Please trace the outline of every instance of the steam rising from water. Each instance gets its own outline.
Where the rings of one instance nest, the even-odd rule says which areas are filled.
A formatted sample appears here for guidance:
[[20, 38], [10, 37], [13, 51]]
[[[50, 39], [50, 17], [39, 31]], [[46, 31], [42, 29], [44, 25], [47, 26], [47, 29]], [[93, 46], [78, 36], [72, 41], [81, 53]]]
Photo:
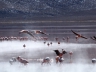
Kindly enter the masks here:
[[58, 65], [52, 64], [54, 65], [48, 65], [42, 66], [39, 64], [28, 64], [27, 66], [19, 65], [20, 64], [11, 65], [8, 63], [0, 63], [0, 68], [1, 66], [0, 71], [3, 72], [39, 72], [37, 71], [42, 72], [54, 72], [52, 71], [57, 72], [87, 72], [85, 71], [90, 72], [95, 72], [96, 70], [96, 65], [80, 64], [70, 64]]
[[[53, 49], [64, 48], [65, 50], [65, 48], [69, 49], [73, 49], [86, 48], [95, 47], [96, 45], [94, 44], [82, 44], [68, 43], [61, 43], [59, 46], [58, 43], [54, 42], [53, 43], [52, 47], [51, 44], [48, 48], [47, 44], [44, 45], [43, 41], [39, 41], [41, 42], [37, 41], [36, 42], [34, 41], [21, 41], [23, 42], [17, 41], [3, 41], [5, 42], [0, 42], [0, 52], [4, 52], [15, 51], [22, 51], [23, 48], [24, 50], [23, 45], [24, 44], [26, 44], [26, 50], [31, 50], [29, 49], [33, 50], [37, 50], [40, 49], [38, 50], [42, 49], [40, 50], [47, 49]], [[50, 41], [49, 42], [50, 44]], [[48, 42], [47, 41], [47, 43], [48, 43]]]
[[[81, 58], [81, 57], [86, 59], [82, 60], [85, 61], [87, 61], [88, 57], [87, 59], [87, 53], [86, 55], [87, 51], [85, 49], [83, 53], [82, 51], [80, 50], [82, 49], [95, 48], [96, 45], [94, 44], [80, 44], [66, 43], [62, 43], [59, 45], [55, 42], [54, 41], [53, 45], [48, 47], [45, 43], [45, 46], [41, 40], [41, 42], [37, 41], [38, 42], [30, 41], [21, 41], [23, 42], [17, 41], [11, 41], [13, 42], [9, 41], [8, 42], [6, 41], [2, 42], [0, 42], [0, 56], [1, 58], [6, 59], [7, 56], [8, 57], [10, 58], [7, 58], [7, 61], [3, 62], [5, 61], [0, 61], [0, 72], [39, 72], [37, 71], [42, 72], [54, 72], [52, 71], [57, 72], [95, 72], [96, 70], [96, 65], [86, 63], [81, 61], [82, 62], [79, 62]], [[43, 55], [49, 56], [49, 58], [51, 56], [51, 58], [53, 57], [54, 59], [54, 57], [53, 53], [54, 54], [55, 54], [52, 50], [56, 49], [60, 49], [61, 50], [62, 48], [68, 51], [69, 53], [69, 51], [73, 51], [73, 55], [74, 55], [76, 56], [73, 58], [78, 58], [73, 60], [75, 61], [72, 62], [74, 63], [69, 63], [65, 61], [68, 60], [69, 62], [68, 58], [68, 56], [66, 60], [66, 57], [64, 63], [60, 65], [61, 64], [55, 64], [55, 62], [54, 62], [50, 65], [45, 65], [41, 66], [41, 63], [37, 63], [31, 62], [26, 66], [23, 65], [19, 63], [13, 64], [15, 65], [10, 65], [8, 61], [12, 56], [16, 56], [15, 55], [10, 53], [14, 53], [17, 52], [17, 55], [21, 55], [19, 54], [23, 52], [23, 51], [27, 52], [25, 56], [24, 54], [25, 58], [27, 58], [27, 56], [32, 57], [32, 56], [34, 57], [36, 56], [40, 58], [42, 56], [43, 59], [45, 56], [43, 58]], [[76, 52], [76, 51], [80, 51], [82, 52], [81, 54], [77, 54], [77, 56], [75, 52]], [[23, 48], [23, 44], [27, 44], [26, 45], [25, 49]], [[37, 51], [39, 52], [35, 55], [32, 55], [37, 52]], [[5, 56], [4, 58], [4, 54], [6, 54], [6, 58]], [[50, 56], [49, 54], [50, 54], [51, 54]], [[53, 55], [52, 57], [51, 55]], [[78, 62], [75, 62], [76, 61]]]

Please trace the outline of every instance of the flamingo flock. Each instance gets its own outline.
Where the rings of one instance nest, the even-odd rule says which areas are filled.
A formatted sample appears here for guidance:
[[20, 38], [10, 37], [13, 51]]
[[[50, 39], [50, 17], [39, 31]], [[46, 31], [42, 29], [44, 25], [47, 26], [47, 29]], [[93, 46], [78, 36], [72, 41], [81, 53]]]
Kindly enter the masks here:
[[20, 41], [26, 41], [30, 39], [27, 37], [16, 37], [12, 36], [6, 37], [8, 36], [4, 37], [2, 36], [1, 38], [0, 36], [0, 41], [17, 41], [15, 40]]
[[[20, 33], [18, 34], [25, 33], [29, 35], [36, 40], [42, 39], [40, 40], [43, 40], [45, 45], [46, 43], [48, 46], [52, 45], [52, 41], [51, 43], [47, 43], [45, 42], [51, 39], [48, 37], [52, 35], [50, 34], [49, 34], [43, 31], [39, 30], [29, 30], [31, 31], [27, 30], [22, 30], [19, 32]], [[61, 40], [62, 41], [69, 43], [70, 37], [68, 36], [66, 37], [58, 38], [60, 37], [54, 37], [54, 39], [57, 43], [59, 45]], [[75, 30], [70, 30], [70, 32], [71, 32], [75, 35], [76, 41], [79, 41], [77, 40], [81, 38], [84, 39], [89, 39], [88, 37], [82, 35], [74, 31]], [[89, 38], [93, 40], [96, 40], [96, 37], [94, 36], [93, 36]], [[39, 34], [38, 36], [39, 36], [39, 39], [38, 39], [37, 35], [38, 34]], [[44, 36], [42, 37], [41, 37], [39, 35], [42, 35]], [[45, 36], [46, 36], [46, 37], [45, 38]]]
[[[56, 64], [59, 64], [57, 63], [62, 64], [64, 61], [63, 55], [69, 53], [63, 49], [62, 48], [62, 52], [61, 52], [58, 50], [54, 50], [52, 51], [56, 53], [56, 57], [54, 59], [50, 58], [51, 57], [46, 57], [42, 59], [34, 59], [39, 62], [40, 60], [41, 64], [41, 65], [48, 64], [46, 65], [51, 65], [51, 64], [54, 60], [55, 59]], [[29, 60], [35, 60], [33, 59], [25, 59], [20, 56], [16, 57], [12, 57], [9, 61], [10, 64], [12, 65], [17, 62], [22, 63], [20, 64], [27, 65], [29, 62]], [[72, 54], [71, 53], [71, 55], [72, 55]]]
[[[48, 38], [49, 40], [48, 36], [52, 34], [48, 34], [40, 30], [30, 30], [32, 31], [26, 30], [22, 30], [18, 33], [20, 34], [25, 33], [29, 35], [36, 40], [38, 40], [38, 37], [35, 36], [38, 34], [46, 35], [46, 37], [39, 37], [41, 41], [42, 40], [45, 42], [43, 42], [46, 46], [46, 43], [48, 47], [51, 46], [52, 46], [53, 42], [51, 41], [52, 42], [48, 42]], [[70, 64], [72, 62], [72, 58], [71, 60], [73, 52], [71, 50], [69, 53], [63, 49], [62, 48], [62, 52], [61, 52], [58, 50], [53, 50], [56, 54], [56, 55], [55, 59], [56, 63], [60, 63], [61, 64], [64, 60], [63, 55], [65, 54], [69, 54], [70, 56]], [[17, 59], [19, 62], [25, 64], [23, 65], [27, 65], [27, 63], [30, 63], [26, 60], [21, 58], [22, 57], [17, 57], [16, 59], [12, 58], [9, 62], [11, 63], [9, 64], [13, 64], [13, 62], [16, 62]], [[76, 40], [76, 42], [79, 38], [88, 39], [88, 38], [80, 34], [75, 32], [76, 31], [70, 30], [75, 36]], [[41, 65], [46, 64], [50, 64], [51, 62], [51, 61], [50, 57], [47, 57], [43, 59], [41, 63]], [[62, 38], [61, 37], [62, 41], [66, 41], [68, 44], [70, 37], [69, 36], [65, 37], [67, 38], [63, 37]], [[56, 41], [59, 46], [61, 42], [60, 43], [60, 39], [59, 37], [54, 37], [55, 41], [55, 43]], [[89, 39], [96, 40], [96, 36], [91, 36], [93, 37], [89, 37], [91, 38]], [[24, 43], [23, 47], [25, 48], [26, 46]], [[96, 60], [92, 60], [93, 64], [95, 61]]]

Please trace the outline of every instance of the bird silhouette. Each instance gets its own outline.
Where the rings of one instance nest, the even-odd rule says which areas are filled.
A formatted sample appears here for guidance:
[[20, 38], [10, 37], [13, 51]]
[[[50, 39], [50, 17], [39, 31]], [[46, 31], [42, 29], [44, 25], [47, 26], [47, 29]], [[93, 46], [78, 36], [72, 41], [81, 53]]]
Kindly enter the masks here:
[[22, 30], [18, 32], [20, 33], [18, 34], [25, 33], [26, 33], [33, 37], [33, 38], [37, 40], [36, 38], [30, 31], [26, 30]]
[[40, 34], [49, 35], [51, 34], [48, 34], [40, 30], [33, 30], [36, 34]]
[[59, 50], [54, 50], [54, 52], [55, 52], [57, 56], [61, 57], [65, 54], [68, 53], [63, 49], [62, 48], [62, 53], [59, 52]]
[[96, 40], [96, 36], [94, 36], [89, 38], [93, 39], [91, 40]]
[[57, 42], [59, 38], [57, 37], [55, 37], [55, 39]]
[[77, 33], [72, 30], [71, 30], [76, 36], [76, 42], [78, 38], [81, 38], [88, 39], [88, 38], [81, 35]]

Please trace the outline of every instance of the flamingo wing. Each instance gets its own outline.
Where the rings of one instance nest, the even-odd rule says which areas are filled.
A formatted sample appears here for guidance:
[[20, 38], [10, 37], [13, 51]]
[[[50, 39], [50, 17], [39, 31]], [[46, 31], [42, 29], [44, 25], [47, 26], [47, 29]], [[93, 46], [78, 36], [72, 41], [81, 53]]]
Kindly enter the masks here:
[[60, 54], [60, 52], [58, 50], [54, 50], [54, 51], [58, 57]]
[[50, 35], [42, 31], [40, 31], [40, 33], [46, 35]]
[[82, 38], [87, 39], [89, 38], [82, 36], [81, 35]]
[[30, 32], [27, 30], [22, 30], [18, 33], [20, 34], [21, 33], [26, 33], [33, 37], [35, 39], [36, 39], [34, 35]]
[[24, 63], [30, 63], [26, 60], [23, 60]]
[[93, 40], [95, 39], [93, 37], [89, 37]]
[[28, 34], [33, 37], [33, 38], [37, 40], [35, 36], [30, 32], [27, 32], [27, 34]]
[[27, 33], [29, 31], [27, 30], [22, 30], [18, 32], [20, 33], [19, 34], [23, 33]]
[[41, 34], [48, 35], [50, 34], [47, 34], [44, 32], [40, 30], [35, 30], [36, 35], [37, 34]]
[[31, 33], [29, 32], [28, 32], [26, 33], [28, 34], [33, 37], [35, 36]]
[[68, 53], [64, 50], [63, 53], [64, 54]]
[[75, 32], [72, 30], [71, 30], [75, 35], [79, 35], [79, 34]]
[[96, 40], [96, 36], [94, 36], [95, 41]]

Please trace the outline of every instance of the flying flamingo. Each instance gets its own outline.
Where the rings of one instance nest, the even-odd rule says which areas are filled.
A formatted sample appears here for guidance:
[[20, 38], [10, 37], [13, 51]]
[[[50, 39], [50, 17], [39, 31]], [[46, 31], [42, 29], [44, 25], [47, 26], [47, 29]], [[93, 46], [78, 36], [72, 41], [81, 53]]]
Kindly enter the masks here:
[[71, 30], [76, 36], [76, 42], [78, 38], [81, 38], [88, 39], [88, 38], [81, 35], [77, 33], [72, 30]]
[[22, 30], [18, 33], [20, 34], [21, 33], [26, 33], [30, 35], [34, 38], [36, 39], [36, 36], [35, 38], [34, 33], [37, 34], [39, 34], [50, 35], [40, 30], [30, 30], [32, 31], [26, 30]]
[[19, 33], [19, 34], [24, 33], [26, 33], [33, 37], [36, 41], [37, 40], [35, 36], [33, 35], [34, 34], [27, 30], [21, 30]]
[[96, 37], [94, 36], [89, 38], [93, 39], [91, 40], [96, 40]]
[[36, 34], [40, 34], [49, 35], [51, 34], [48, 34], [40, 30], [33, 30]]

